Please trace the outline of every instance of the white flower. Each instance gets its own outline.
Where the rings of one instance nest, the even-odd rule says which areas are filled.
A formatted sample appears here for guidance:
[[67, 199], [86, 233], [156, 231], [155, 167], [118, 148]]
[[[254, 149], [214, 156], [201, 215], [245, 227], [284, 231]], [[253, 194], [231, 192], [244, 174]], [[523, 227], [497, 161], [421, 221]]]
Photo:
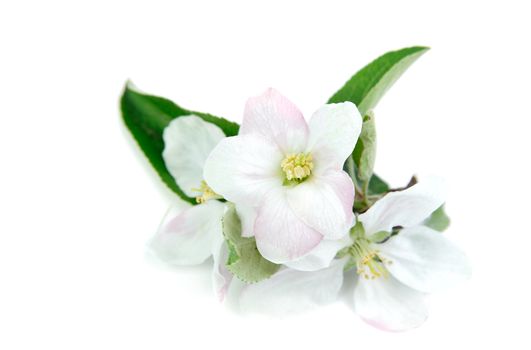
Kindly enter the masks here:
[[249, 99], [246, 105], [243, 121], [239, 135], [222, 140], [209, 156], [205, 164], [204, 177], [213, 190], [231, 202], [253, 208], [256, 214], [253, 229], [259, 251], [267, 259], [276, 263], [286, 263], [297, 259], [311, 251], [324, 239], [340, 239], [346, 235], [353, 221], [352, 205], [354, 198], [354, 189], [351, 179], [341, 168], [355, 146], [361, 127], [361, 117], [354, 104], [350, 102], [326, 105], [315, 112], [308, 125], [298, 109], [288, 100], [273, 89], [269, 89], [261, 96]]
[[[354, 306], [356, 311], [364, 320], [381, 329], [393, 331], [405, 330], [420, 325], [427, 318], [428, 312], [423, 300], [425, 293], [432, 293], [448, 287], [468, 277], [470, 273], [468, 261], [464, 253], [440, 233], [422, 225], [432, 212], [444, 203], [444, 184], [439, 179], [431, 178], [403, 191], [391, 193], [379, 200], [365, 213], [359, 216], [359, 226], [354, 229], [354, 243], [348, 248], [352, 261], [356, 266], [356, 272], [359, 277], [354, 292]], [[380, 244], [374, 242], [379, 232], [392, 232], [393, 228], [399, 229], [399, 233]]]
[[183, 116], [173, 120], [164, 131], [163, 136], [165, 147], [163, 153], [165, 164], [179, 186], [188, 197], [195, 197], [199, 204], [194, 206], [183, 202], [170, 208], [154, 238], [150, 242], [150, 248], [160, 259], [168, 263], [178, 265], [194, 265], [202, 263], [212, 255], [214, 260], [213, 281], [214, 288], [220, 299], [224, 298], [232, 276], [225, 266], [228, 252], [222, 233], [221, 220], [226, 208], [225, 204], [217, 200], [219, 196], [210, 189], [202, 177], [204, 163], [211, 150], [225, 137], [220, 128], [195, 116]]
[[[470, 270], [467, 258], [463, 252], [440, 233], [422, 225], [432, 212], [444, 203], [444, 190], [442, 182], [436, 179], [429, 179], [403, 191], [390, 193], [375, 203], [369, 210], [358, 217], [358, 222], [352, 230], [350, 241], [338, 254], [343, 258], [334, 261], [328, 269], [337, 268], [337, 262], [340, 261], [342, 267], [355, 267], [346, 271], [346, 276], [356, 277], [357, 281], [354, 288], [354, 309], [367, 322], [381, 329], [392, 331], [404, 330], [418, 326], [426, 319], [428, 312], [423, 300], [425, 294], [441, 290], [469, 277]], [[336, 285], [338, 276], [328, 277], [320, 271], [306, 273], [330, 279], [328, 281], [317, 278], [319, 283], [314, 284], [309, 280], [300, 282], [297, 288], [310, 290], [312, 295], [319, 294], [319, 288], [325, 294], [329, 293], [330, 285]], [[282, 290], [284, 282], [279, 276], [275, 275], [267, 282], [276, 289]], [[256, 294], [255, 289], [260, 288], [259, 295], [267, 295], [269, 291], [259, 285], [247, 287], [249, 294]], [[393, 229], [399, 233], [386, 239]]]

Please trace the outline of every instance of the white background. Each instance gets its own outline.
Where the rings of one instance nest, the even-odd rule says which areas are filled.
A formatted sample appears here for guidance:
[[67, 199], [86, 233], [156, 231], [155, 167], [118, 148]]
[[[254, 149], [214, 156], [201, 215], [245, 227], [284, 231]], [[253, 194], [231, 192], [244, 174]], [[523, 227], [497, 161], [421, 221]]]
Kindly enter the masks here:
[[[529, 38], [531, 27], [526, 1], [395, 1], [257, 2], [211, 1], [1, 1], [0, 7], [0, 349], [194, 349], [198, 348], [265, 349], [323, 349], [340, 348], [405, 349], [492, 348], [529, 349], [528, 333], [531, 289], [529, 180], [531, 56]], [[308, 115], [328, 99], [356, 70], [386, 51], [412, 45], [427, 45], [432, 47], [389, 92], [375, 109], [379, 136], [377, 171], [395, 186], [404, 185], [411, 174], [438, 174], [446, 177], [452, 188], [447, 208], [454, 222], [447, 234], [467, 251], [475, 269], [471, 281], [451, 291], [431, 297], [431, 318], [420, 328], [406, 333], [384, 333], [364, 324], [343, 302], [282, 320], [237, 315], [218, 303], [211, 290], [209, 265], [185, 269], [163, 267], [145, 257], [145, 245], [174, 196], [162, 185], [120, 122], [118, 101], [121, 90], [128, 77], [143, 91], [171, 98], [183, 106], [240, 121], [245, 100], [272, 85], [289, 97]]]

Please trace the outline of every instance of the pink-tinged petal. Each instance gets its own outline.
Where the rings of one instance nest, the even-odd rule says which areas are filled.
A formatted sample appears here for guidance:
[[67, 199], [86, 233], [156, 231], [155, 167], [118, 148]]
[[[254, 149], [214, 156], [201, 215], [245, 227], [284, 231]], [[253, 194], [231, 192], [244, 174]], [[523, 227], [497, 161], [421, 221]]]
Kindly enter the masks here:
[[274, 89], [270, 88], [263, 93], [262, 95], [249, 99], [245, 107], [244, 116], [240, 131], [240, 135], [249, 134], [260, 134], [276, 143], [284, 153], [296, 153], [304, 151], [307, 142], [308, 134], [308, 126], [302, 114], [294, 104]]
[[322, 235], [302, 222], [294, 213], [286, 201], [284, 189], [280, 188], [269, 192], [258, 211], [258, 215], [255, 223], [254, 230], [257, 247], [263, 257], [271, 261], [280, 264], [295, 260], [311, 251], [322, 240]]
[[438, 178], [432, 177], [426, 179], [407, 189], [402, 191], [389, 193], [379, 200], [366, 212], [360, 215], [359, 219], [363, 224], [366, 234], [372, 234], [381, 231], [385, 231], [390, 232], [392, 228], [396, 226], [409, 227], [419, 224], [427, 218], [439, 207], [445, 202], [445, 186], [443, 181]]
[[219, 235], [215, 240], [212, 253], [213, 259], [213, 268], [212, 279], [214, 290], [220, 302], [224, 301], [228, 291], [230, 284], [232, 280], [233, 276], [230, 272], [226, 267], [226, 263], [228, 258], [228, 249], [225, 241], [222, 235]]
[[241, 233], [242, 237], [250, 237], [254, 236], [254, 225], [257, 215], [257, 208], [250, 206], [235, 204], [236, 211], [240, 219], [242, 232]]
[[314, 249], [304, 256], [297, 260], [285, 263], [286, 266], [293, 269], [301, 271], [316, 271], [330, 266], [338, 252], [340, 250], [352, 244], [352, 241], [348, 235], [343, 238], [338, 240], [331, 240], [323, 239]]
[[259, 135], [254, 134], [225, 138], [219, 143], [210, 154], [204, 166], [204, 178], [211, 188], [226, 199], [233, 202], [250, 206], [257, 206], [266, 193], [272, 188], [281, 186], [282, 180], [280, 173], [280, 164], [283, 157], [278, 147]]
[[279, 316], [295, 312], [299, 312], [306, 311], [317, 306], [330, 303], [337, 299], [343, 282], [343, 272], [344, 262], [336, 260], [327, 268], [313, 272], [305, 272], [288, 269], [284, 269], [278, 272], [270, 278], [261, 282], [244, 287], [240, 297], [240, 307], [243, 312], [252, 313], [258, 313]]
[[354, 307], [357, 314], [366, 322], [380, 329], [388, 331], [403, 331], [420, 326], [426, 320], [428, 315], [428, 311], [423, 299], [423, 294], [403, 284], [390, 275], [386, 278], [382, 277], [371, 280], [367, 280], [363, 278], [359, 278], [354, 290]]
[[349, 176], [343, 171], [331, 170], [325, 174], [313, 176], [300, 184], [292, 187], [287, 190], [287, 199], [290, 206], [294, 213], [305, 223], [320, 233], [328, 239], [339, 239], [347, 235], [349, 230], [352, 226], [354, 219], [352, 208], [354, 200], [354, 186]]
[[392, 237], [384, 243], [377, 246], [383, 255], [393, 262], [386, 267], [394, 276], [403, 283], [417, 290], [428, 293], [436, 292], [452, 286], [469, 278], [471, 271], [467, 257], [458, 247], [440, 233], [424, 226], [418, 226], [401, 230], [398, 235]]
[[222, 235], [221, 219], [224, 211], [224, 204], [218, 201], [213, 200], [203, 204], [189, 207], [176, 216], [166, 218], [162, 224], [154, 238], [150, 241], [149, 246], [151, 249], [159, 258], [167, 263], [177, 265], [194, 265], [202, 263], [212, 254], [212, 250], [215, 239]]
[[[341, 169], [346, 159], [353, 151], [362, 128], [362, 118], [354, 104], [350, 102], [325, 105], [315, 112], [310, 120], [309, 125], [310, 131], [308, 145], [308, 151], [312, 152], [316, 158], [316, 172], [321, 168], [325, 168], [332, 167], [337, 169]], [[322, 153], [322, 157], [317, 156]]]
[[191, 190], [200, 188], [203, 177], [203, 166], [205, 161], [212, 150], [225, 136], [221, 129], [215, 125], [207, 122], [200, 118], [192, 115], [193, 116], [185, 116], [174, 119], [164, 130], [163, 134], [164, 144], [164, 149], [162, 154], [165, 164], [169, 171], [185, 194], [190, 197], [198, 196], [199, 192]]

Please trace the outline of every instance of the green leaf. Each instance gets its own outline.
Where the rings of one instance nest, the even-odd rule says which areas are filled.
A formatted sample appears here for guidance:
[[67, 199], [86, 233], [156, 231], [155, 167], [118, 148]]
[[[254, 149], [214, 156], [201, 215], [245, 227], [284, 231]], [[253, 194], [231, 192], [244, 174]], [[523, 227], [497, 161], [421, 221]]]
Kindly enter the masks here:
[[[409, 66], [430, 48], [424, 47], [411, 47], [395, 51], [389, 52], [381, 56], [360, 70], [338, 91], [329, 99], [328, 103], [338, 103], [348, 101], [355, 103], [361, 115], [367, 115], [376, 105], [384, 94], [409, 67]], [[363, 156], [365, 147], [364, 143], [367, 143], [367, 135], [364, 139], [363, 129], [353, 154], [355, 167], [359, 169], [355, 177], [352, 173], [349, 173], [355, 182], [357, 181], [356, 177], [362, 181], [366, 181], [372, 172], [372, 168], [375, 154], [370, 152]], [[369, 181], [368, 190], [368, 195], [378, 195], [386, 193], [390, 187], [379, 177], [373, 174]], [[349, 170], [354, 168], [351, 164]]]
[[390, 189], [389, 185], [383, 180], [378, 176], [375, 174], [373, 174], [369, 182], [369, 186], [368, 189], [369, 195], [381, 195], [387, 193]]
[[376, 134], [373, 114], [370, 111], [365, 117], [363, 123], [362, 130], [353, 153], [352, 155], [357, 171], [357, 178], [364, 184], [368, 186], [368, 183], [373, 173], [373, 171], [376, 153]]
[[169, 100], [164, 98], [145, 94], [138, 91], [129, 83], [127, 83], [120, 101], [122, 117], [125, 124], [144, 153], [163, 181], [169, 188], [183, 199], [193, 204], [196, 204], [195, 200], [186, 196], [176, 183], [174, 179], [167, 169], [162, 156], [162, 152], [164, 148], [164, 144], [162, 136], [164, 128], [175, 118], [182, 116], [193, 114], [198, 116], [206, 121], [214, 124], [221, 128], [225, 135], [230, 136], [237, 135], [239, 128], [238, 124], [229, 121], [212, 115], [188, 110], [181, 107]]
[[430, 217], [424, 222], [424, 225], [433, 229], [437, 231], [442, 232], [446, 230], [449, 227], [450, 223], [450, 219], [445, 212], [444, 207], [444, 205], [440, 207], [432, 213]]
[[328, 103], [336, 103], [350, 101], [356, 105], [363, 116], [374, 107], [385, 93], [408, 68], [417, 59], [430, 48], [425, 47], [412, 47], [386, 53], [367, 65], [359, 71], [334, 95], [330, 99]]
[[247, 283], [255, 283], [270, 277], [280, 268], [280, 265], [272, 263], [261, 256], [257, 248], [254, 237], [241, 237], [241, 223], [234, 206], [231, 205], [223, 217], [223, 231], [229, 250], [229, 257], [226, 265], [229, 271], [233, 273], [238, 278]]
[[378, 231], [370, 236], [370, 241], [374, 243], [380, 243], [384, 241], [389, 238], [392, 234], [392, 232], [382, 231]]

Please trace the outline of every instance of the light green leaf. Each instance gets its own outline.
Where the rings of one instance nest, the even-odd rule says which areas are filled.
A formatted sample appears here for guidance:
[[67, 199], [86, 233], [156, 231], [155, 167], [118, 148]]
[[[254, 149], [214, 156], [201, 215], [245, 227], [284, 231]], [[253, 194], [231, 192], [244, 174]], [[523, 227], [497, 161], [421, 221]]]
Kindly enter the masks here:
[[125, 87], [123, 94], [120, 101], [122, 117], [127, 127], [132, 134], [141, 149], [166, 185], [183, 199], [193, 204], [196, 204], [195, 200], [186, 196], [176, 183], [174, 179], [168, 171], [162, 157], [162, 153], [164, 146], [162, 135], [164, 128], [175, 118], [187, 115], [194, 114], [206, 121], [214, 124], [221, 128], [227, 136], [237, 135], [239, 128], [238, 124], [229, 121], [225, 119], [213, 116], [208, 114], [187, 110], [164, 98], [145, 94], [138, 91], [129, 83]]
[[223, 231], [229, 250], [229, 255], [226, 267], [238, 278], [247, 283], [254, 283], [268, 278], [279, 270], [280, 265], [272, 263], [261, 256], [257, 248], [254, 237], [241, 237], [241, 223], [234, 206], [230, 205], [223, 218]]
[[374, 202], [374, 196], [379, 196], [386, 193], [389, 189], [388, 185], [373, 173], [376, 151], [376, 134], [373, 114], [370, 112], [365, 116], [359, 138], [353, 153], [347, 158], [344, 169], [352, 179], [357, 193], [353, 208], [357, 212], [364, 212], [371, 203], [370, 196]]
[[373, 173], [373, 171], [376, 153], [376, 134], [373, 114], [370, 111], [364, 119], [361, 133], [353, 153], [352, 155], [357, 171], [357, 177], [364, 186], [368, 186], [369, 181]]
[[392, 235], [392, 232], [382, 231], [380, 231], [375, 233], [370, 236], [370, 241], [374, 243], [380, 243], [384, 241]]
[[433, 229], [437, 231], [442, 232], [446, 230], [449, 227], [450, 223], [450, 219], [445, 212], [444, 207], [444, 205], [440, 207], [432, 213], [430, 217], [424, 222], [424, 225]]
[[329, 103], [336, 103], [350, 101], [357, 105], [361, 115], [364, 115], [374, 107], [385, 93], [409, 67], [414, 62], [430, 48], [424, 47], [411, 47], [395, 51], [389, 52], [381, 56], [360, 70], [334, 95], [330, 98]]

